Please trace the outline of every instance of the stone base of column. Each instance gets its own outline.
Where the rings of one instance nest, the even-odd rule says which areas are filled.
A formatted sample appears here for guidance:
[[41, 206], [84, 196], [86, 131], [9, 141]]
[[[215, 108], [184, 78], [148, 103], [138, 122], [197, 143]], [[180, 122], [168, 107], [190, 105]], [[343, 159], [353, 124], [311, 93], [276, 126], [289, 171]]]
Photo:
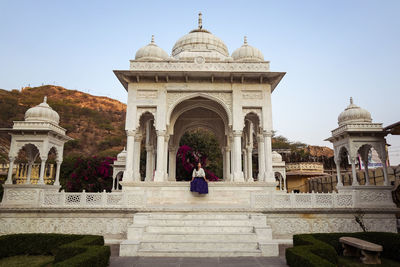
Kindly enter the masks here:
[[165, 176], [165, 172], [163, 171], [156, 171], [154, 177], [154, 182], [164, 182]]
[[243, 172], [236, 172], [234, 173], [233, 174], [233, 181], [236, 182], [244, 182], [244, 176]]
[[123, 181], [132, 182], [134, 181], [133, 176], [133, 172], [129, 170], [125, 170], [123, 176]]

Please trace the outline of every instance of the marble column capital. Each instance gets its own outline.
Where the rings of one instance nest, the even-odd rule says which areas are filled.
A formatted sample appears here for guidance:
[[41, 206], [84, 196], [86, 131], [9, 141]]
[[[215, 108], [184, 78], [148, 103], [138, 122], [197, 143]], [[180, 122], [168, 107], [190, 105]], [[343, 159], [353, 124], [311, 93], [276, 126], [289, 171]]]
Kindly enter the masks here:
[[166, 133], [166, 130], [156, 130], [156, 133], [157, 137], [161, 136], [165, 137]]
[[241, 137], [242, 136], [242, 132], [244, 131], [238, 130], [234, 130], [233, 133], [233, 137]]
[[136, 132], [136, 130], [126, 130], [127, 137], [128, 136], [135, 136]]
[[175, 154], [178, 150], [178, 147], [169, 147], [168, 151], [169, 149], [169, 152], [174, 152]]
[[264, 136], [262, 137], [272, 137], [272, 132], [270, 131], [263, 131], [262, 135]]
[[16, 158], [15, 156], [9, 156], [9, 160], [10, 162], [14, 162]]
[[143, 136], [141, 133], [138, 133], [134, 135], [134, 138], [135, 142], [138, 142], [142, 140]]

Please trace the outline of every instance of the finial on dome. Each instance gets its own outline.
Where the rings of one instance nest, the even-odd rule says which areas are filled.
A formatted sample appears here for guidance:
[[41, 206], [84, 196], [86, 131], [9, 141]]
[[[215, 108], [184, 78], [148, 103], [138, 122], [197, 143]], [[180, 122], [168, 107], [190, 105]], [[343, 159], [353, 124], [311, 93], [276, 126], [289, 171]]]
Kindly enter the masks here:
[[202, 14], [203, 13], [199, 12], [198, 17], [198, 28], [201, 29], [202, 29]]
[[350, 97], [350, 104], [353, 104], [353, 99], [354, 98]]
[[244, 45], [245, 45], [249, 44], [247, 42], [247, 36], [244, 36]]
[[154, 39], [154, 35], [152, 35], [151, 38], [151, 44], [154, 44], [155, 43]]
[[47, 103], [47, 96], [44, 96], [44, 98], [43, 103]]

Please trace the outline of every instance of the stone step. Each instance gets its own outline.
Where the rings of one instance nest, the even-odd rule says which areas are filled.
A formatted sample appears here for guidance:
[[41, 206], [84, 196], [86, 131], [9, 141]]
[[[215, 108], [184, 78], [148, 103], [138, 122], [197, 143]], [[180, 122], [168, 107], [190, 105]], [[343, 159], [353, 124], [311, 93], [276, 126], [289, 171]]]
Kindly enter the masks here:
[[219, 241], [223, 242], [226, 241], [236, 242], [245, 241], [250, 241], [257, 242], [257, 236], [253, 233], [240, 233], [234, 232], [236, 233], [212, 234], [201, 233], [191, 234], [182, 234], [160, 233], [144, 233], [142, 237], [142, 242], [148, 241], [171, 242], [175, 242], [173, 241], [180, 242], [191, 241], [204, 242], [208, 241], [213, 242]]
[[[246, 214], [224, 213], [215, 214], [199, 213], [149, 213], [148, 216], [149, 219], [170, 219], [189, 220], [193, 219], [198, 220], [202, 219], [211, 220], [221, 220], [225, 219], [232, 220], [247, 220], [251, 217], [250, 216]], [[140, 213], [143, 214], [145, 213]]]
[[214, 250], [204, 251], [187, 250], [181, 251], [167, 251], [145, 250], [140, 250], [137, 252], [137, 256], [146, 257], [261, 257], [262, 255], [261, 250], [248, 250], [232, 251], [228, 250], [224, 251], [223, 250], [219, 251], [212, 251]]
[[[146, 225], [159, 226], [167, 226], [171, 225], [180, 226], [251, 226], [251, 221], [247, 219], [248, 220], [214, 220], [198, 219], [200, 220], [192, 219], [184, 220], [170, 219], [172, 220], [164, 219], [151, 219], [147, 221]], [[139, 224], [139, 221], [135, 223]]]
[[232, 251], [254, 250], [258, 249], [258, 242], [141, 242], [139, 246], [139, 250], [164, 251], [184, 251], [188, 249], [198, 251]]
[[219, 227], [211, 226], [184, 226], [178, 225], [158, 226], [154, 226], [150, 225], [145, 227], [145, 232], [150, 233], [185, 233], [189, 234], [194, 233], [206, 233], [210, 234], [227, 233], [254, 233], [254, 227], [250, 226], [217, 226]]

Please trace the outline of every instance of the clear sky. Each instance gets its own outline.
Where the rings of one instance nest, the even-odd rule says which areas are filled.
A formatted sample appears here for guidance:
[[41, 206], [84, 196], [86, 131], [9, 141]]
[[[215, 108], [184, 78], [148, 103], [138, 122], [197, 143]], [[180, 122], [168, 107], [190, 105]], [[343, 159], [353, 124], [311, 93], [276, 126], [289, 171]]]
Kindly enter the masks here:
[[[400, 120], [400, 1], [379, 0], [285, 1], [91, 1], [44, 1], [0, 0], [0, 89], [14, 89], [29, 85], [54, 84], [96, 95], [108, 96], [126, 102], [127, 94], [111, 71], [115, 69], [128, 69], [129, 61], [138, 49], [148, 43], [154, 33], [158, 45], [169, 53], [176, 40], [197, 26], [197, 12], [202, 11], [204, 27], [223, 40], [231, 53], [242, 44], [244, 35], [248, 35], [248, 42], [262, 51], [266, 60], [271, 61], [271, 70], [288, 72], [273, 94], [273, 114], [275, 130], [292, 140], [311, 144], [331, 146], [328, 142], [323, 141], [337, 125], [337, 116], [348, 104], [350, 95], [354, 98], [355, 103], [371, 112], [374, 122], [381, 122], [386, 126]], [[400, 136], [388, 137], [388, 143], [392, 144], [390, 152], [392, 163], [400, 164]]]

